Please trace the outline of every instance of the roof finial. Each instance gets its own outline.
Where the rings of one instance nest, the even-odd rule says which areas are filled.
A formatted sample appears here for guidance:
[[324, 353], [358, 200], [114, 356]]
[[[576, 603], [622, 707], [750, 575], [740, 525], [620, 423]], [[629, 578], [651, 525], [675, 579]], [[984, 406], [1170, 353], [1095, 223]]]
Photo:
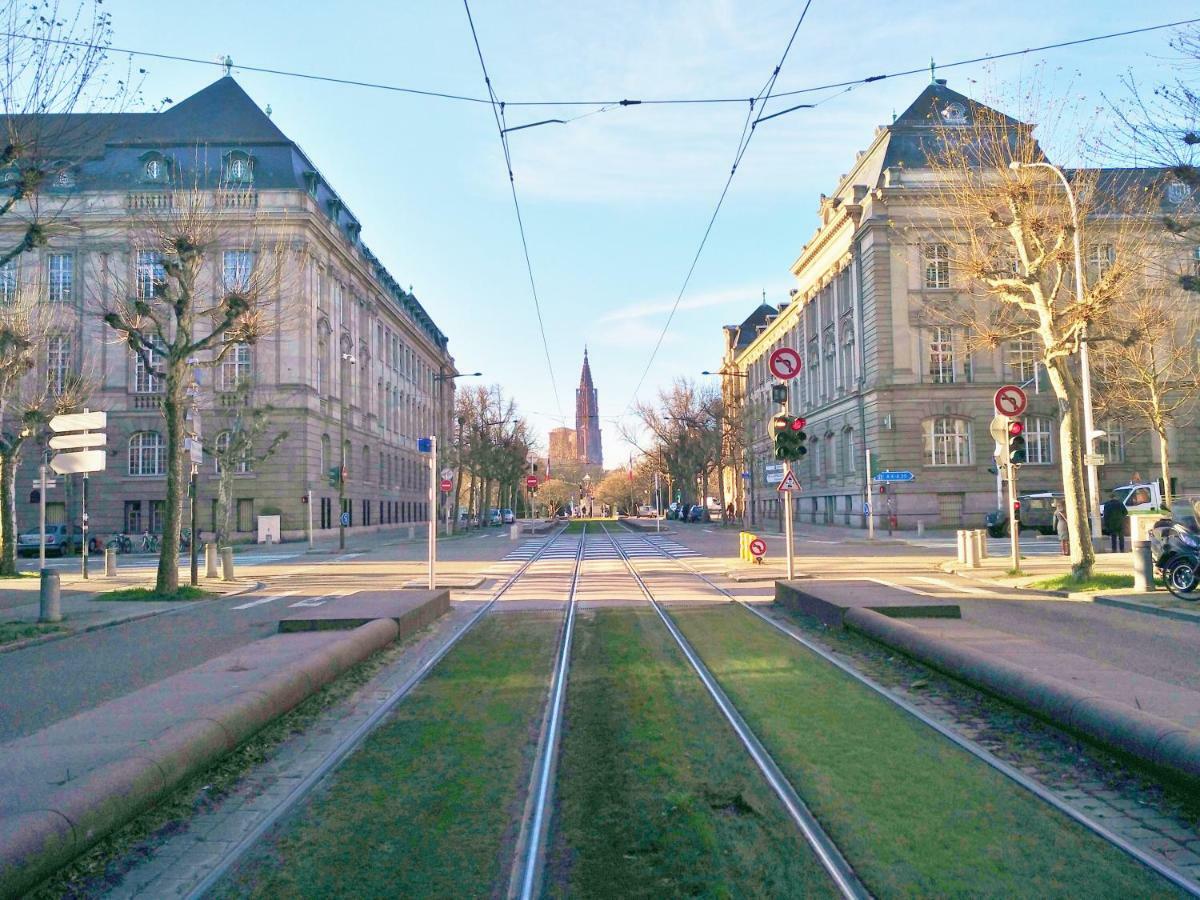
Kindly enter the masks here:
[[935, 62], [933, 57], [931, 55], [930, 65], [930, 69], [931, 83], [936, 83], [936, 67]]
[[233, 64], [231, 56], [227, 54], [224, 58], [223, 63], [225, 70], [225, 76], [227, 77], [231, 76]]
[[766, 304], [766, 301], [765, 286], [762, 290], [762, 302]]

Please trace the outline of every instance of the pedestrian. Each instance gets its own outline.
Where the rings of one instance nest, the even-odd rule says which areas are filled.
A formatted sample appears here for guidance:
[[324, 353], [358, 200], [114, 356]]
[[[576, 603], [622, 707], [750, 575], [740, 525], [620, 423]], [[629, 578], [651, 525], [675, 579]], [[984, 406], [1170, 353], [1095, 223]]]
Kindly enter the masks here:
[[1128, 511], [1123, 502], [1116, 497], [1112, 497], [1101, 506], [1101, 519], [1102, 533], [1110, 536], [1111, 552], [1125, 552], [1125, 533], [1128, 517]]
[[1060, 540], [1062, 555], [1069, 555], [1069, 532], [1068, 523], [1065, 515], [1058, 500], [1053, 500], [1054, 519], [1056, 531]]

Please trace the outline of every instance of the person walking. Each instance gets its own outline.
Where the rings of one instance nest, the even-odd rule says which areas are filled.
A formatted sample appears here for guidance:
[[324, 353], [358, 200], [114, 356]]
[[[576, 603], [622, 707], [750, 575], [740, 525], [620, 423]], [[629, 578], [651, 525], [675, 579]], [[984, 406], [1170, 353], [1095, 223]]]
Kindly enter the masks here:
[[1053, 501], [1054, 518], [1055, 526], [1061, 545], [1061, 551], [1063, 555], [1069, 555], [1069, 529], [1067, 519], [1058, 500]]
[[1116, 497], [1112, 497], [1101, 506], [1101, 519], [1102, 533], [1110, 536], [1111, 552], [1125, 552], [1125, 532], [1128, 520], [1128, 511], [1123, 502]]

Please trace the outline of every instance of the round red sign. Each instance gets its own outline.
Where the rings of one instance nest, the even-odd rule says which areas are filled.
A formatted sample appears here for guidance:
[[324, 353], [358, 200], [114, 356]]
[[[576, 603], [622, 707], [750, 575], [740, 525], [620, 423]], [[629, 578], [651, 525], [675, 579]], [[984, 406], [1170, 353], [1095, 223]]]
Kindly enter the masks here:
[[1004, 385], [996, 391], [994, 398], [994, 405], [998, 413], [1003, 416], [1010, 417], [1020, 416], [1026, 409], [1028, 401], [1025, 391], [1017, 385]]
[[449, 492], [452, 488], [453, 485], [451, 479], [442, 479], [440, 482], [440, 488], [442, 492]]
[[767, 546], [764, 540], [760, 538], [756, 538], [750, 542], [749, 547], [750, 552], [753, 556], [760, 557], [765, 556], [767, 550]]
[[788, 380], [794, 378], [800, 373], [802, 366], [802, 360], [798, 351], [790, 347], [779, 347], [770, 354], [769, 361], [769, 369], [775, 377], [781, 380]]
[[536, 488], [538, 485], [538, 479], [536, 475], [528, 475], [525, 481], [526, 487], [531, 490]]

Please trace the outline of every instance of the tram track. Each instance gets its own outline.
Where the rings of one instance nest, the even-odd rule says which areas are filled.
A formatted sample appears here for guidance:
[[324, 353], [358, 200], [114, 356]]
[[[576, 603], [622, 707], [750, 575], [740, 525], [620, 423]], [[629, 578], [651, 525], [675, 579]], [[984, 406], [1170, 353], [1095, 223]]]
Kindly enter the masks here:
[[[889, 703], [933, 730], [952, 743], [1102, 840], [1134, 859], [1191, 896], [1200, 897], [1200, 885], [1166, 863], [1072, 806], [1041, 784], [1002, 760], [986, 749], [938, 721], [815, 643], [714, 582], [711, 578], [666, 551], [647, 536], [625, 526], [625, 533], [634, 535], [656, 552], [659, 558], [669, 561], [789, 639], [800, 645]], [[668, 615], [654, 599], [624, 550], [613, 540], [615, 546], [651, 603], [673, 634], [678, 631]]]
[[[272, 828], [307, 798], [320, 783], [343, 763], [387, 718], [396, 708], [495, 607], [498, 603], [536, 563], [542, 560], [555, 541], [565, 533], [565, 528], [550, 535], [532, 556], [523, 562], [497, 587], [483, 604], [458, 631], [397, 688], [357, 727], [341, 741], [277, 804], [262, 816], [258, 822], [218, 860], [210, 871], [185, 895], [190, 900], [198, 900], [210, 894], [251, 850], [263, 840]], [[577, 581], [584, 542], [581, 538], [572, 579], [572, 592]]]

